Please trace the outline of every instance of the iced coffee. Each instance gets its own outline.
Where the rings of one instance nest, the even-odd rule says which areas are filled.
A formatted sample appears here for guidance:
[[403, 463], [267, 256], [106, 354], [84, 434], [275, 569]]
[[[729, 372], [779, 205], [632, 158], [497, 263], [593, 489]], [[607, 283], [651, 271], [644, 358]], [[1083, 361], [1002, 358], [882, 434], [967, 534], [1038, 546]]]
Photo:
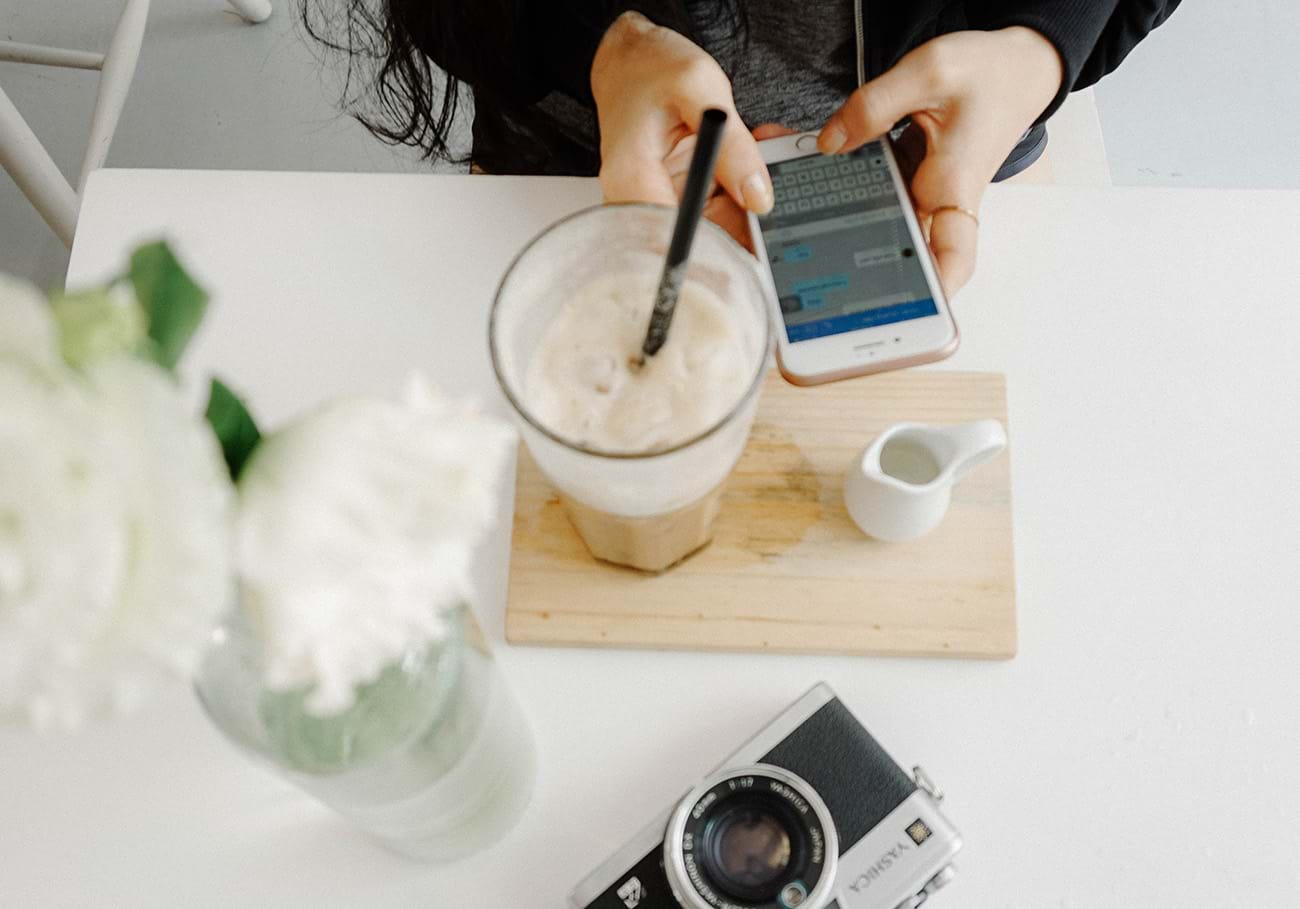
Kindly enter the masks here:
[[501, 284], [491, 318], [492, 359], [501, 385], [516, 412], [529, 451], [558, 492], [569, 517], [594, 557], [648, 571], [663, 571], [710, 541], [723, 487], [747, 440], [771, 340], [761, 280], [753, 258], [713, 224], [701, 225], [666, 343], [654, 357], [638, 362], [672, 226], [672, 209], [626, 204], [591, 209], [564, 220], [541, 235], [518, 257]]

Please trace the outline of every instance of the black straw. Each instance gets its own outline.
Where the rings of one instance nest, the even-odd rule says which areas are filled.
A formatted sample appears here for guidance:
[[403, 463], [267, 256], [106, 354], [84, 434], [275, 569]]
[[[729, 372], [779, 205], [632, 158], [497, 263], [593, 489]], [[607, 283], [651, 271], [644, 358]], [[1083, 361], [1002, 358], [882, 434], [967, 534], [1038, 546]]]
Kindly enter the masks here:
[[664, 345], [673, 316], [697, 227], [713, 185], [713, 174], [727, 117], [725, 111], [710, 108], [703, 113], [660, 284], [642, 350], [642, 359], [654, 356]]

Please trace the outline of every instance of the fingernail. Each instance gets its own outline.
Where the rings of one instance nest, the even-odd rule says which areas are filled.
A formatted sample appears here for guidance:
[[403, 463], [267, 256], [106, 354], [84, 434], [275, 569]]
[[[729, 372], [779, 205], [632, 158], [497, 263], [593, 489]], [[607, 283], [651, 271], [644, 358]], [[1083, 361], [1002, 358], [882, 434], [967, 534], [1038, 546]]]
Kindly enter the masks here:
[[741, 188], [742, 194], [746, 207], [758, 214], [766, 214], [772, 209], [774, 202], [773, 191], [767, 180], [761, 173], [755, 172], [745, 179]]
[[823, 130], [818, 139], [818, 147], [821, 152], [828, 155], [837, 153], [847, 143], [847, 135], [844, 129], [836, 123], [831, 123]]

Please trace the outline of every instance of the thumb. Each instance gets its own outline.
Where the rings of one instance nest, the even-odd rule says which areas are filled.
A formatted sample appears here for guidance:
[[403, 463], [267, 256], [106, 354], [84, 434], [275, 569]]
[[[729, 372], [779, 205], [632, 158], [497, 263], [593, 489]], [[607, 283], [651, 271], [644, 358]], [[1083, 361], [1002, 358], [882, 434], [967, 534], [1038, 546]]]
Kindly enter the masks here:
[[[734, 108], [730, 107], [716, 166], [715, 179], [740, 207], [764, 215], [773, 207], [774, 197], [769, 174], [754, 137], [748, 130]], [[693, 127], [698, 127], [698, 120]]]
[[822, 129], [818, 139], [819, 150], [826, 154], [850, 151], [889, 132], [895, 124], [911, 114], [924, 110], [932, 106], [934, 77], [923, 47], [906, 55], [893, 67], [880, 76], [856, 89]]

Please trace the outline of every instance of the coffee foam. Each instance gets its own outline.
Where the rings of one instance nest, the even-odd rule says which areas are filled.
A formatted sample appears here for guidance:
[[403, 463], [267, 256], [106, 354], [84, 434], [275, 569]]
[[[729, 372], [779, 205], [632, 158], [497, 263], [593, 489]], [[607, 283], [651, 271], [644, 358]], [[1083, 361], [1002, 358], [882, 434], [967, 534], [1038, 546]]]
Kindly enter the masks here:
[[718, 424], [743, 398], [753, 378], [756, 352], [763, 339], [749, 309], [723, 299], [698, 281], [688, 280], [683, 284], [666, 344], [638, 370], [631, 365], [643, 342], [660, 277], [655, 263], [648, 260], [644, 269], [600, 276], [582, 287], [561, 305], [541, 336], [528, 367], [526, 403], [535, 418], [550, 431], [582, 447], [613, 453], [651, 453], [670, 449], [696, 437]]

